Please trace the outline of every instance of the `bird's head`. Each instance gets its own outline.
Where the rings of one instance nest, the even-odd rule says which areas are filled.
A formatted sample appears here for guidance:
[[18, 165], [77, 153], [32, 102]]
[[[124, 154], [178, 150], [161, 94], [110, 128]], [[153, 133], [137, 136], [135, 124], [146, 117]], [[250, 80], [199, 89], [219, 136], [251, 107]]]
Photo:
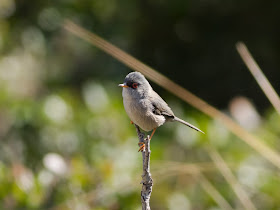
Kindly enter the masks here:
[[120, 87], [123, 87], [123, 92], [124, 92], [130, 95], [130, 97], [133, 97], [142, 98], [148, 95], [149, 91], [153, 89], [152, 88], [149, 83], [143, 75], [139, 72], [131, 72], [125, 77], [124, 82], [123, 84], [119, 84]]

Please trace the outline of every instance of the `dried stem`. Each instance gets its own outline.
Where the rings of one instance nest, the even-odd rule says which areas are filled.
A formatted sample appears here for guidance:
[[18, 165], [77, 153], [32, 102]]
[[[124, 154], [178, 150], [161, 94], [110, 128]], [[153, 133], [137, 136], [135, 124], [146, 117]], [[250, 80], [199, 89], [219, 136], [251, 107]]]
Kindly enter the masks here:
[[200, 182], [199, 182], [202, 187], [216, 202], [221, 208], [221, 209], [226, 210], [233, 210], [233, 209], [223, 196], [220, 193], [210, 182], [202, 173], [199, 173], [198, 176]]
[[[211, 196], [215, 202], [219, 205], [221, 209], [226, 210], [234, 210], [231, 206], [223, 196], [215, 187], [216, 186], [212, 185], [210, 181], [206, 178], [202, 172], [205, 168], [201, 167], [202, 166], [197, 166], [197, 164], [179, 164], [175, 162], [172, 162], [167, 168], [165, 163], [161, 165], [162, 170], [155, 173], [153, 174], [160, 177], [162, 182], [163, 178], [165, 178], [171, 176], [176, 176], [184, 174], [188, 174], [194, 177], [208, 195], [209, 194], [210, 198]], [[211, 168], [215, 170], [216, 170], [212, 164]], [[174, 166], [175, 164], [175, 167], [171, 167]]]
[[237, 50], [241, 57], [244, 62], [255, 79], [269, 100], [277, 112], [280, 114], [280, 99], [277, 93], [269, 81], [264, 74], [259, 66], [256, 62], [244, 43], [239, 41], [236, 45]]
[[218, 169], [219, 169], [221, 173], [232, 188], [234, 192], [239, 199], [245, 210], [256, 210], [256, 208], [250, 198], [246, 191], [244, 190], [242, 186], [235, 177], [225, 161], [223, 159], [215, 148], [208, 146], [207, 149], [210, 156], [213, 161]]
[[144, 143], [145, 145], [145, 147], [143, 151], [142, 150], [143, 166], [142, 182], [141, 180], [142, 185], [141, 196], [142, 210], [150, 210], [150, 199], [152, 191], [153, 182], [150, 171], [150, 156], [151, 152], [150, 147], [150, 142], [149, 137], [148, 135], [145, 139], [145, 135], [141, 132], [139, 127], [136, 125], [135, 125], [139, 140], [139, 143]]

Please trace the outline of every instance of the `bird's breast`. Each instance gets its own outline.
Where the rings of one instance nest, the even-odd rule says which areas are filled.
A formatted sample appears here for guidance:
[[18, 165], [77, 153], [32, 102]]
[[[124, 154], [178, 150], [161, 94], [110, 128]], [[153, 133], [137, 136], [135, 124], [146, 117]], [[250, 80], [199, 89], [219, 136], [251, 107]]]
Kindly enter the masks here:
[[125, 110], [132, 122], [139, 126], [142, 130], [149, 131], [162, 125], [165, 121], [165, 117], [161, 115], [156, 115], [153, 113], [152, 106], [147, 99], [135, 99], [126, 95], [124, 91], [123, 94], [123, 101]]

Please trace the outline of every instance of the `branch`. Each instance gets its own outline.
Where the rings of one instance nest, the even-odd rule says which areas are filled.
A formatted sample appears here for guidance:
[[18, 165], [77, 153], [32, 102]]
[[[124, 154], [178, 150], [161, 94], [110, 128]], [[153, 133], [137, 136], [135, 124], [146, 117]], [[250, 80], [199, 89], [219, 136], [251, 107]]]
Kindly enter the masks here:
[[139, 139], [139, 143], [144, 143], [145, 145], [144, 151], [142, 151], [143, 164], [143, 168], [142, 181], [141, 180], [142, 185], [141, 196], [142, 210], [150, 210], [150, 199], [152, 191], [153, 182], [150, 171], [150, 154], [151, 152], [150, 147], [150, 143], [149, 136], [145, 137], [144, 133], [141, 132], [139, 127], [136, 125], [135, 125], [137, 133]]

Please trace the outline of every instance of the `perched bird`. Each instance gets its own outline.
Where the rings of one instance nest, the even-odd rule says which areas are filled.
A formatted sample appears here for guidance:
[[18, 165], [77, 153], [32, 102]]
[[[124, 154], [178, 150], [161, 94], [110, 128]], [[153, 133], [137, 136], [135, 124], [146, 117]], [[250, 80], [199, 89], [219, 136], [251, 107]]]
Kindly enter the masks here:
[[[191, 124], [175, 116], [173, 112], [166, 102], [155, 92], [149, 83], [146, 79], [141, 73], [137, 72], [130, 72], [125, 78], [123, 84], [119, 84], [120, 87], [123, 87], [122, 94], [123, 98], [123, 102], [125, 110], [132, 122], [139, 126], [139, 127], [145, 131], [149, 131], [153, 130], [150, 140], [158, 127], [162, 125], [166, 122], [172, 122], [176, 121], [181, 123], [199, 132], [204, 133], [199, 129]], [[140, 148], [140, 150], [143, 150], [144, 146], [143, 144]]]

